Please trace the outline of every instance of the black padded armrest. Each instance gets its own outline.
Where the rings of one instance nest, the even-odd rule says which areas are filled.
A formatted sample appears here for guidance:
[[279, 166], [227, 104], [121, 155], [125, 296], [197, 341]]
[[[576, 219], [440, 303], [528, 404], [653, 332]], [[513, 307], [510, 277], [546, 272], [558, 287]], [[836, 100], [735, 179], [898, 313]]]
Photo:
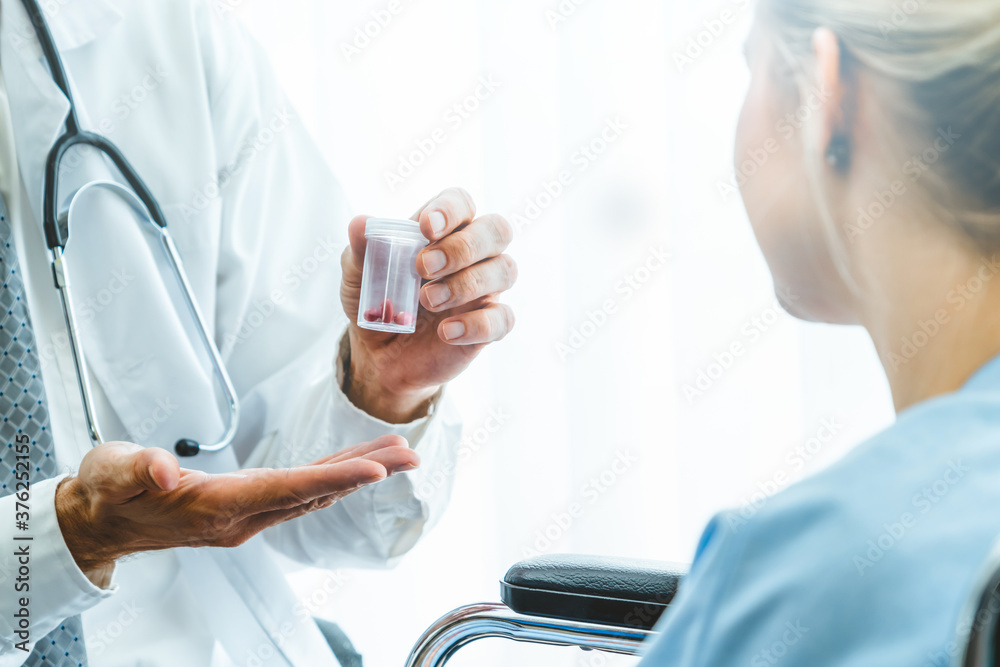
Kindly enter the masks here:
[[506, 605], [518, 613], [650, 630], [674, 597], [679, 583], [686, 570], [683, 566], [667, 562], [577, 555], [552, 555], [532, 558], [519, 562], [509, 569], [501, 583], [501, 598]]

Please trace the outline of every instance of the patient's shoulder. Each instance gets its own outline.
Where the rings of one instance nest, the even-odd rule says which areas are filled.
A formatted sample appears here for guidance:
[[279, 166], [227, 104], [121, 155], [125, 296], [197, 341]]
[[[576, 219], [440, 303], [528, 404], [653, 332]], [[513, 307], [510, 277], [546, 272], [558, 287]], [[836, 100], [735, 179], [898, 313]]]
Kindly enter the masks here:
[[[719, 513], [705, 531], [691, 575], [682, 588], [679, 604], [666, 615], [661, 640], [652, 654], [672, 659], [658, 664], [766, 665], [779, 648], [788, 664], [924, 664], [930, 655], [942, 655], [952, 638], [962, 606], [973, 588], [977, 572], [1000, 530], [1000, 442], [1000, 396], [953, 395], [933, 400], [903, 414], [893, 426], [869, 439], [831, 467], [757, 504], [752, 513], [738, 510]], [[694, 637], [699, 660], [674, 660]]]
[[884, 614], [902, 628], [930, 632], [936, 641], [948, 637], [980, 566], [1000, 531], [1000, 477], [1000, 397], [956, 394], [933, 400], [901, 415], [894, 425], [863, 443], [835, 465], [769, 498], [749, 519], [738, 512], [723, 513], [716, 519], [716, 541], [730, 552], [729, 594], [771, 599], [787, 606], [786, 613], [828, 624], [852, 635], [865, 634], [864, 623], [882, 627]]

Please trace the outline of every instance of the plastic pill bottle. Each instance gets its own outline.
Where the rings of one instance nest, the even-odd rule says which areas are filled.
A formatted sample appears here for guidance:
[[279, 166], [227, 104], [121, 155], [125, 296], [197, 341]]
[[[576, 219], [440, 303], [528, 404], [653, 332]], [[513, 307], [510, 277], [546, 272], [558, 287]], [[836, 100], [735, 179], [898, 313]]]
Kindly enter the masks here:
[[416, 221], [378, 218], [368, 218], [365, 230], [366, 246], [357, 326], [367, 329], [395, 333], [414, 333], [416, 325], [421, 279], [416, 269], [416, 256], [428, 243]]

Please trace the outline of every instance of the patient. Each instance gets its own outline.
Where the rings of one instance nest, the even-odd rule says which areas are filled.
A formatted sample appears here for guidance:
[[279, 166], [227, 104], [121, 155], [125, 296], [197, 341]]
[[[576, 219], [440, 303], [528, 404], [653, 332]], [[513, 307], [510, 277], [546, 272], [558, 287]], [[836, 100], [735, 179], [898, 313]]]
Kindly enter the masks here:
[[734, 665], [944, 666], [959, 649], [951, 641], [978, 571], [1000, 531], [1000, 134], [1000, 2], [996, 0], [761, 0], [746, 54], [753, 75], [738, 128], [737, 169], [748, 176], [741, 187], [747, 212], [780, 294], [799, 297], [784, 306], [797, 317], [812, 321], [862, 325], [868, 330], [886, 371], [898, 416], [895, 425], [862, 444], [834, 466], [770, 499], [751, 520], [735, 512], [719, 514], [705, 530], [689, 577], [657, 628], [662, 634], [646, 648], [643, 665]]

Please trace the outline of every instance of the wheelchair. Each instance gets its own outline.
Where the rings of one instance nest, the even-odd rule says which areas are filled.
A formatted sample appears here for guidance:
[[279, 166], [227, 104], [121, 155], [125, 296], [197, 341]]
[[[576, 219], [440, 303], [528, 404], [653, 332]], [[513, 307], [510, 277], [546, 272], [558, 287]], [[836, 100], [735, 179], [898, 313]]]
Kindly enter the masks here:
[[[509, 569], [501, 582], [501, 603], [479, 603], [460, 607], [440, 618], [417, 640], [406, 662], [407, 667], [443, 667], [460, 648], [483, 638], [501, 638], [528, 643], [566, 646], [637, 656], [641, 644], [655, 635], [653, 628], [674, 597], [687, 569], [677, 564], [643, 560], [555, 554], [521, 561]], [[1000, 638], [1000, 542], [983, 567], [973, 594], [967, 602], [955, 638], [956, 652], [949, 667], [1000, 667], [997, 645]]]

